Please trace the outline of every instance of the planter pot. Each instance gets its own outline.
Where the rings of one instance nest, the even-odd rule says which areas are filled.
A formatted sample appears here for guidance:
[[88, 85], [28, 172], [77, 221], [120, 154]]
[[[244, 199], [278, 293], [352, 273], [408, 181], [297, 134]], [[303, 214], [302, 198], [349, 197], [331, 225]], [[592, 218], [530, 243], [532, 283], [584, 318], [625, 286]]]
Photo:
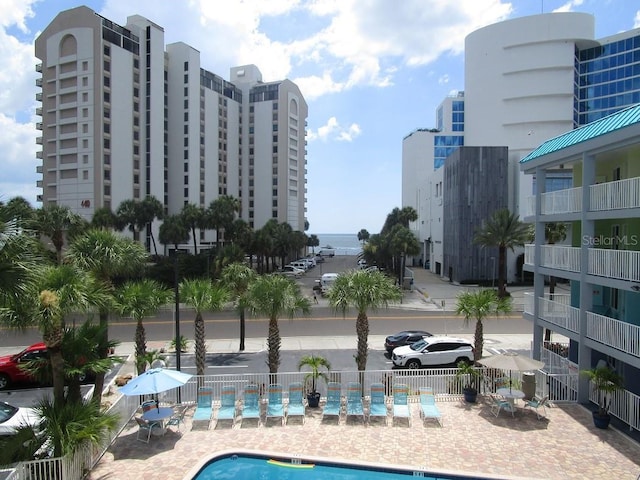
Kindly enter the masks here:
[[476, 403], [478, 391], [477, 390], [470, 388], [464, 388], [463, 391], [464, 400], [469, 403]]
[[607, 429], [611, 420], [610, 415], [607, 414], [603, 415], [599, 414], [596, 410], [593, 413], [593, 419], [594, 425], [596, 428], [603, 429]]
[[317, 408], [319, 405], [320, 397], [320, 393], [316, 392], [315, 393], [311, 393], [307, 394], [308, 407], [312, 408]]

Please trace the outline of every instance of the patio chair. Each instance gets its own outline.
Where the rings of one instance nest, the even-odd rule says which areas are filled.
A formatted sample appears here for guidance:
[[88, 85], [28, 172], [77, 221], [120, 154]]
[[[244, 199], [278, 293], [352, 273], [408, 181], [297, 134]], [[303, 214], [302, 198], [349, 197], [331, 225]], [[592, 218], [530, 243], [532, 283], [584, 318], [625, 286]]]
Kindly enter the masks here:
[[160, 422], [153, 422], [147, 421], [139, 417], [135, 417], [135, 420], [138, 426], [137, 439], [138, 441], [142, 441], [148, 444], [153, 430], [162, 431], [162, 426]]
[[429, 419], [435, 419], [442, 428], [442, 416], [440, 411], [436, 405], [435, 400], [435, 396], [432, 388], [426, 387], [428, 388], [420, 388], [420, 414], [423, 420], [423, 424]]
[[408, 403], [408, 386], [404, 384], [394, 384], [393, 389], [393, 419], [394, 425], [397, 418], [406, 418], [408, 422], [409, 426], [411, 426], [411, 418], [410, 409]]
[[272, 418], [280, 419], [282, 426], [285, 422], [284, 407], [282, 399], [282, 395], [283, 389], [282, 385], [278, 384], [270, 384], [268, 388], [268, 398], [267, 415], [267, 419]]
[[260, 415], [259, 394], [258, 385], [254, 384], [251, 384], [246, 386], [244, 390], [243, 403], [243, 407], [240, 415], [242, 420], [249, 419], [257, 419], [259, 425], [260, 419]]
[[362, 388], [360, 383], [356, 382], [350, 382], [347, 386], [347, 392], [346, 415], [347, 417], [352, 416], [357, 416], [361, 417], [363, 424], [365, 423], [365, 417], [363, 405], [362, 400]]
[[322, 412], [322, 417], [324, 420], [325, 416], [335, 416], [338, 418], [338, 422], [340, 421], [341, 409], [341, 387], [340, 383], [334, 382], [329, 382], [327, 386], [327, 399]]
[[305, 413], [305, 407], [303, 401], [303, 386], [301, 382], [294, 382], [289, 385], [289, 395], [287, 408], [286, 413], [286, 418], [285, 422], [288, 422], [288, 418], [291, 416], [302, 416], [302, 423], [304, 424], [306, 416]]
[[217, 421], [223, 420], [224, 421], [231, 420], [232, 426], [233, 427], [235, 423], [236, 413], [236, 390], [234, 386], [223, 386], [221, 393], [221, 405], [217, 413]]
[[213, 391], [211, 387], [199, 387], [197, 394], [197, 406], [193, 416], [192, 421], [196, 424], [207, 422], [206, 423], [207, 428], [209, 428], [212, 412], [212, 395]]
[[538, 419], [542, 418], [539, 412], [539, 409], [542, 409], [544, 413], [544, 417], [546, 417], [546, 407], [548, 404], [548, 396], [545, 396], [541, 399], [534, 396], [531, 400], [526, 401], [524, 408], [530, 408], [535, 410]]
[[514, 408], [512, 404], [507, 400], [498, 396], [492, 395], [491, 398], [492, 400], [491, 411], [494, 415], [494, 416], [498, 417], [501, 410], [504, 410], [511, 413], [512, 417], [514, 417]]
[[176, 426], [180, 432], [180, 424], [184, 424], [184, 416], [186, 411], [188, 407], [187, 405], [179, 405], [174, 408], [174, 412], [172, 416], [168, 419], [165, 425], [167, 427], [172, 426]]
[[155, 400], [146, 400], [148, 401], [144, 401], [141, 405], [141, 409], [143, 414], [148, 411], [154, 408], [157, 408], [158, 404]]
[[373, 383], [370, 388], [370, 401], [369, 418], [369, 422], [371, 421], [371, 417], [378, 418], [384, 418], [385, 425], [387, 424], [387, 420], [388, 414], [387, 408], [385, 400], [385, 388], [383, 383]]

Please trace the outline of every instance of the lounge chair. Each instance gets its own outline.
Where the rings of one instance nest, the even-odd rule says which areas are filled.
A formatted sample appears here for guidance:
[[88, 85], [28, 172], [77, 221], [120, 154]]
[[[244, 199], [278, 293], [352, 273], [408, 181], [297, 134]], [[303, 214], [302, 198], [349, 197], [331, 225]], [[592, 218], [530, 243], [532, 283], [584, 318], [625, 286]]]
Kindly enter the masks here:
[[147, 421], [139, 417], [135, 417], [135, 420], [138, 426], [137, 440], [149, 443], [150, 438], [153, 430], [156, 430], [160, 432], [163, 428], [160, 422], [155, 422]]
[[209, 428], [213, 408], [212, 399], [212, 395], [213, 391], [211, 387], [199, 387], [197, 394], [197, 406], [192, 419], [195, 425], [196, 424], [207, 422], [206, 423], [207, 428]]
[[491, 411], [494, 415], [494, 416], [498, 417], [501, 410], [504, 410], [510, 413], [514, 418], [514, 409], [513, 405], [509, 401], [504, 399], [504, 398], [493, 395], [491, 395], [492, 401]]
[[362, 400], [362, 388], [360, 383], [356, 382], [349, 382], [347, 388], [347, 394], [346, 413], [347, 417], [352, 416], [360, 416], [364, 425], [365, 420], [365, 416], [364, 411]]
[[322, 412], [323, 420], [325, 416], [335, 416], [338, 418], [338, 422], [340, 421], [341, 409], [341, 387], [340, 383], [334, 382], [329, 382], [327, 386], [327, 399]]
[[420, 388], [420, 413], [424, 423], [428, 419], [433, 419], [437, 421], [440, 426], [442, 426], [442, 416], [440, 411], [436, 405], [435, 400], [435, 396], [433, 393], [433, 389], [429, 388]]
[[383, 383], [373, 383], [371, 386], [370, 398], [369, 421], [371, 421], [371, 417], [378, 418], [384, 418], [385, 424], [386, 426], [387, 422], [388, 413], [385, 398], [385, 388]]
[[271, 384], [268, 388], [268, 397], [267, 416], [267, 420], [273, 418], [280, 419], [282, 425], [284, 425], [285, 418], [284, 413], [284, 407], [282, 399], [282, 395], [283, 389], [282, 385], [278, 384]]
[[243, 403], [243, 408], [241, 412], [241, 420], [250, 419], [257, 419], [259, 425], [260, 419], [260, 414], [259, 395], [258, 386], [255, 384], [251, 384], [246, 386], [244, 390]]
[[394, 384], [393, 389], [393, 419], [394, 425], [397, 418], [406, 418], [410, 427], [411, 424], [411, 416], [410, 409], [408, 403], [408, 386], [403, 384]]
[[535, 410], [538, 419], [542, 418], [539, 412], [539, 409], [542, 408], [544, 413], [544, 417], [546, 417], [546, 407], [548, 404], [548, 396], [543, 397], [542, 399], [538, 399], [538, 398], [534, 396], [533, 399], [526, 401], [524, 408], [531, 408]]
[[286, 421], [287, 423], [290, 416], [302, 416], [302, 423], [304, 424], [306, 416], [305, 413], [305, 407], [303, 401], [303, 387], [302, 383], [298, 382], [294, 382], [289, 385], [289, 395], [287, 408], [286, 413]]
[[231, 420], [232, 426], [235, 424], [236, 412], [236, 391], [234, 386], [223, 386], [221, 393], [221, 405], [218, 411], [217, 416], [217, 421], [224, 420], [222, 421]]

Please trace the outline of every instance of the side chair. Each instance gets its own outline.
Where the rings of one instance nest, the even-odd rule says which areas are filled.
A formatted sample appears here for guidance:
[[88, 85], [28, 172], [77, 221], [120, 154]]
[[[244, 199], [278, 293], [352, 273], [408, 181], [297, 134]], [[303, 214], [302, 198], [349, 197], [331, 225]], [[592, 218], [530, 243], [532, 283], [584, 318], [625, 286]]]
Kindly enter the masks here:
[[147, 421], [139, 417], [135, 417], [135, 420], [138, 426], [137, 439], [138, 441], [142, 441], [146, 443], [149, 443], [152, 432], [155, 429], [161, 432], [162, 428], [161, 423], [157, 422], [153, 422]]
[[546, 418], [546, 407], [548, 404], [548, 396], [545, 396], [541, 399], [534, 396], [533, 399], [526, 401], [524, 408], [530, 408], [535, 410], [538, 419], [542, 418], [538, 409], [542, 409], [544, 413], [544, 417]]
[[180, 432], [180, 424], [185, 424], [184, 419], [185, 413], [188, 407], [187, 405], [178, 405], [174, 407], [174, 412], [171, 416], [166, 423], [166, 427], [172, 426], [176, 426]]
[[514, 416], [514, 408], [512, 404], [507, 400], [501, 397], [495, 395], [491, 395], [492, 403], [491, 407], [491, 411], [494, 416], [498, 417], [502, 409], [510, 413], [513, 418]]

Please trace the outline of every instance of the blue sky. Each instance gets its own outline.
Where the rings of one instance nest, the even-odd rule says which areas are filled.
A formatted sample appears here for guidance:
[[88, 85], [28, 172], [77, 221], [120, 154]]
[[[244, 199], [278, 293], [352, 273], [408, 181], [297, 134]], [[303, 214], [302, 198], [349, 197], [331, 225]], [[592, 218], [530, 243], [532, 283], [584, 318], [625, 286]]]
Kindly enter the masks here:
[[[640, 4], [635, 0], [360, 0], [213, 0], [90, 0], [84, 4], [122, 26], [129, 15], [139, 14], [164, 27], [166, 43], [184, 41], [200, 51], [202, 66], [228, 79], [230, 67], [253, 63], [259, 67], [266, 82], [286, 78], [298, 83], [309, 105], [308, 130], [308, 233], [356, 233], [363, 228], [378, 234], [389, 211], [401, 205], [401, 158], [403, 137], [417, 128], [432, 128], [435, 124], [435, 109], [445, 96], [464, 89], [464, 36], [478, 28], [510, 18], [555, 11], [580, 11], [595, 15], [597, 39], [640, 26]], [[35, 99], [34, 40], [58, 12], [83, 4], [67, 0], [0, 0], [3, 12], [0, 23], [0, 201], [21, 195], [36, 205], [36, 160]]]

